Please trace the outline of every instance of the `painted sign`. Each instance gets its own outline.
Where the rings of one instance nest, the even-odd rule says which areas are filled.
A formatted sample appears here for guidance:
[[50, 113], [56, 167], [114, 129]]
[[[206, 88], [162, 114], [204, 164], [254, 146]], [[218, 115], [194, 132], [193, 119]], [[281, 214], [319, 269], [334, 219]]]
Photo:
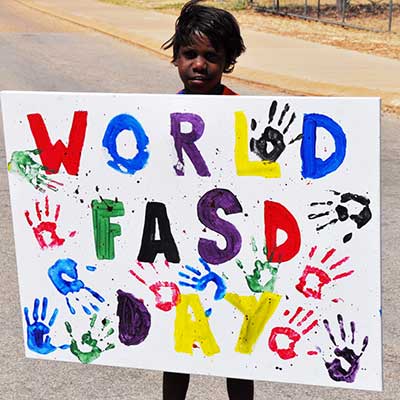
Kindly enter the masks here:
[[247, 97], [2, 92], [2, 105], [26, 351], [27, 357], [277, 381], [378, 390], [382, 387], [380, 272], [379, 139], [379, 99], [353, 98]]

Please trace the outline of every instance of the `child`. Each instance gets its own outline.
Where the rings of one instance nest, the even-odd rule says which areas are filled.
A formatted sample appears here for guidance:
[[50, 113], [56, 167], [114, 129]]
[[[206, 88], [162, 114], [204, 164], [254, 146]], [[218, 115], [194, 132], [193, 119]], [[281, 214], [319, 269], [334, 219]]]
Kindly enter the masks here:
[[236, 95], [233, 91], [221, 84], [222, 73], [232, 73], [237, 58], [246, 50], [240, 33], [240, 29], [234, 16], [225, 10], [198, 4], [200, 0], [192, 0], [184, 5], [175, 25], [175, 33], [168, 41], [163, 44], [162, 49], [173, 47], [173, 63], [177, 68], [185, 88], [179, 94], [197, 94]]
[[[221, 84], [222, 73], [231, 73], [238, 58], [245, 50], [238, 23], [232, 14], [224, 10], [199, 4], [199, 0], [192, 0], [184, 5], [175, 25], [175, 33], [168, 41], [163, 44], [162, 49], [173, 47], [173, 63], [177, 68], [184, 87], [178, 94], [194, 94], [237, 95], [233, 91]], [[184, 400], [189, 385], [190, 375], [178, 373], [164, 372], [163, 381], [163, 400]], [[252, 400], [254, 395], [254, 381], [239, 379], [227, 378], [227, 389], [230, 400]]]

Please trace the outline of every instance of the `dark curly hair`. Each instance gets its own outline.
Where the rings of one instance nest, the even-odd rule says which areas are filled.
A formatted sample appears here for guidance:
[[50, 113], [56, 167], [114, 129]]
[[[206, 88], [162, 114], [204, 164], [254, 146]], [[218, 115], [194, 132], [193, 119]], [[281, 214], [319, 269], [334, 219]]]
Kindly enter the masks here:
[[177, 61], [180, 47], [193, 45], [199, 37], [207, 37], [214, 48], [218, 51], [223, 49], [226, 57], [226, 62], [223, 72], [228, 73], [233, 71], [236, 60], [246, 49], [240, 33], [240, 29], [237, 21], [233, 15], [225, 10], [210, 6], [198, 4], [201, 0], [191, 0], [184, 5], [178, 18], [175, 24], [175, 34], [160, 47], [165, 50], [173, 47], [173, 62]]

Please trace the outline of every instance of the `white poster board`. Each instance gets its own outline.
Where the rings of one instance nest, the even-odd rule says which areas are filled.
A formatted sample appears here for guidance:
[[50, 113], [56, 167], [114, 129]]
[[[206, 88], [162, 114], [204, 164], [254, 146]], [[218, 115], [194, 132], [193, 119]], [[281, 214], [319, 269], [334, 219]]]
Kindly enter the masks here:
[[380, 283], [379, 98], [330, 98], [149, 95], [2, 92], [2, 106], [26, 352], [27, 357], [256, 379], [375, 390], [382, 389], [381, 300]]

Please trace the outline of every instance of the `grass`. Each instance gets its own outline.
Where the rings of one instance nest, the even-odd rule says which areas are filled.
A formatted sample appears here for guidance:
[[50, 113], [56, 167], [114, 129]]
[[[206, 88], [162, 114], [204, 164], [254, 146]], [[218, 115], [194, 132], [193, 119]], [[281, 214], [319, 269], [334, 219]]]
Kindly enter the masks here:
[[[180, 10], [186, 1], [171, 2], [170, 0], [148, 0], [150, 1], [142, 0], [98, 0], [105, 3], [109, 3], [117, 5], [137, 7], [137, 8], [159, 10]], [[240, 10], [246, 9], [248, 5], [248, 0], [213, 0], [209, 1], [204, 1], [204, 4], [235, 11]]]

